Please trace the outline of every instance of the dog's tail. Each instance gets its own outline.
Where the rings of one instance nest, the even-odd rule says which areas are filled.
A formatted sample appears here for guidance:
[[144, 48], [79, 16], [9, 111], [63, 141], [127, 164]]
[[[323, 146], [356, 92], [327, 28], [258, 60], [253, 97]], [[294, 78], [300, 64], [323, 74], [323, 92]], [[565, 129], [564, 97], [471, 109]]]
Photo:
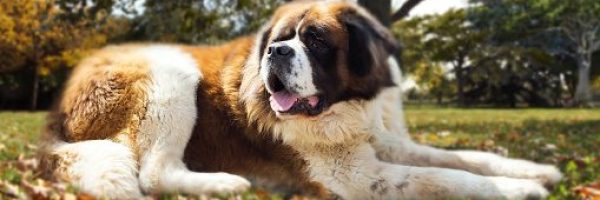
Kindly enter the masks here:
[[138, 199], [142, 197], [139, 185], [138, 176], [138, 167], [134, 155], [130, 149], [124, 145], [110, 140], [89, 140], [74, 142], [67, 142], [61, 130], [62, 123], [60, 117], [52, 116], [52, 113], [49, 118], [49, 122], [43, 134], [41, 147], [39, 152], [40, 160], [40, 169], [45, 177], [60, 181], [64, 181], [74, 185], [81, 192], [98, 198], [119, 199]]

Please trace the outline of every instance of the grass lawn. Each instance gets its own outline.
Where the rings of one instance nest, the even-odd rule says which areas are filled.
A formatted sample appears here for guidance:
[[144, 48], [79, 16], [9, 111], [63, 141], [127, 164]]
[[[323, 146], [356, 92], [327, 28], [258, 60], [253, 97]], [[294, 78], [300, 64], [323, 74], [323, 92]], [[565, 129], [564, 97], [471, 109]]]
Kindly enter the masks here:
[[[406, 116], [409, 129], [417, 141], [436, 146], [452, 149], [476, 149], [496, 152], [511, 157], [525, 158], [539, 162], [550, 163], [557, 165], [565, 175], [565, 179], [553, 189], [551, 199], [572, 199], [577, 198], [572, 189], [577, 186], [600, 180], [600, 109], [463, 109], [409, 106], [406, 110]], [[45, 113], [11, 112], [0, 112], [0, 199], [16, 197], [22, 193], [32, 194], [31, 191], [42, 190], [50, 183], [35, 179], [36, 174], [32, 169], [34, 165], [31, 161], [36, 148], [37, 139], [44, 121]], [[243, 196], [251, 199], [264, 198], [280, 198], [275, 196], [270, 196], [266, 191], [248, 193]], [[52, 186], [51, 188], [70, 193], [75, 189], [64, 186]]]

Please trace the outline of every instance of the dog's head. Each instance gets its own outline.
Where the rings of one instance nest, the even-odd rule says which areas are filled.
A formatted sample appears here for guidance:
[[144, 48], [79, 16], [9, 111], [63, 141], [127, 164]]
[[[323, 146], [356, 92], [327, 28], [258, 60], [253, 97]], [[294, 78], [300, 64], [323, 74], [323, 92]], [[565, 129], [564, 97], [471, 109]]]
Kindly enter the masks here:
[[[264, 87], [261, 101], [267, 102], [279, 123], [293, 123], [297, 124], [301, 121], [320, 119], [324, 116], [337, 114], [331, 109], [339, 104], [355, 101], [368, 101], [376, 97], [382, 89], [395, 85], [388, 64], [388, 59], [399, 47], [391, 33], [372, 16], [362, 8], [352, 3], [342, 2], [311, 2], [288, 3], [277, 10], [268, 24], [258, 33], [257, 44], [254, 54], [258, 66], [259, 76]], [[314, 124], [317, 122], [306, 122]]]
[[388, 70], [386, 61], [390, 54], [397, 50], [397, 45], [390, 32], [365, 11], [357, 6], [349, 3], [313, 2], [311, 3], [298, 3], [280, 8], [273, 17], [270, 28], [262, 33], [260, 67], [260, 74], [270, 96], [269, 100], [271, 107], [278, 117], [282, 119], [309, 116], [316, 116], [326, 111], [328, 107], [338, 102], [353, 99], [371, 99], [383, 88], [393, 84]]

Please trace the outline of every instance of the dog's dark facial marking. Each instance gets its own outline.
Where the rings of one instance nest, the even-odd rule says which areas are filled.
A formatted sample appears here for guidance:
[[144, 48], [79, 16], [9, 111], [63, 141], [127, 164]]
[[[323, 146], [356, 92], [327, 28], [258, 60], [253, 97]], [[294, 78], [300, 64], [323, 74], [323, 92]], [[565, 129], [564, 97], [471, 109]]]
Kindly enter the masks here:
[[273, 42], [275, 42], [289, 40], [295, 37], [296, 35], [296, 29], [295, 31], [294, 27], [286, 27], [280, 31], [281, 33], [273, 39]]
[[317, 86], [322, 93], [323, 98], [328, 101], [333, 101], [337, 99], [335, 97], [341, 92], [339, 88], [340, 77], [339, 73], [337, 60], [339, 56], [338, 53], [339, 49], [333, 40], [333, 34], [326, 27], [310, 24], [301, 29], [301, 39], [306, 47], [305, 52], [308, 58], [314, 74], [315, 85]]
[[322, 67], [331, 67], [335, 65], [335, 57], [334, 55], [336, 48], [331, 42], [326, 29], [321, 27], [313, 26], [308, 26], [303, 32], [301, 39], [307, 48], [308, 52], [306, 52], [320, 62], [318, 64]]

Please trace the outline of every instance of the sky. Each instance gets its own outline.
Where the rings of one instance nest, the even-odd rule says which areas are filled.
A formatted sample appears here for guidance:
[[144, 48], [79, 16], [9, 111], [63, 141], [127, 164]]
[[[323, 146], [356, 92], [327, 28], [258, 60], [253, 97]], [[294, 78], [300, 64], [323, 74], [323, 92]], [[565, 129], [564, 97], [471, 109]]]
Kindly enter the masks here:
[[[429, 14], [437, 14], [442, 13], [447, 10], [451, 8], [462, 8], [467, 6], [467, 0], [425, 0], [418, 5], [410, 12], [409, 16], [417, 16]], [[406, 0], [393, 0], [393, 7], [397, 8], [403, 4]]]

